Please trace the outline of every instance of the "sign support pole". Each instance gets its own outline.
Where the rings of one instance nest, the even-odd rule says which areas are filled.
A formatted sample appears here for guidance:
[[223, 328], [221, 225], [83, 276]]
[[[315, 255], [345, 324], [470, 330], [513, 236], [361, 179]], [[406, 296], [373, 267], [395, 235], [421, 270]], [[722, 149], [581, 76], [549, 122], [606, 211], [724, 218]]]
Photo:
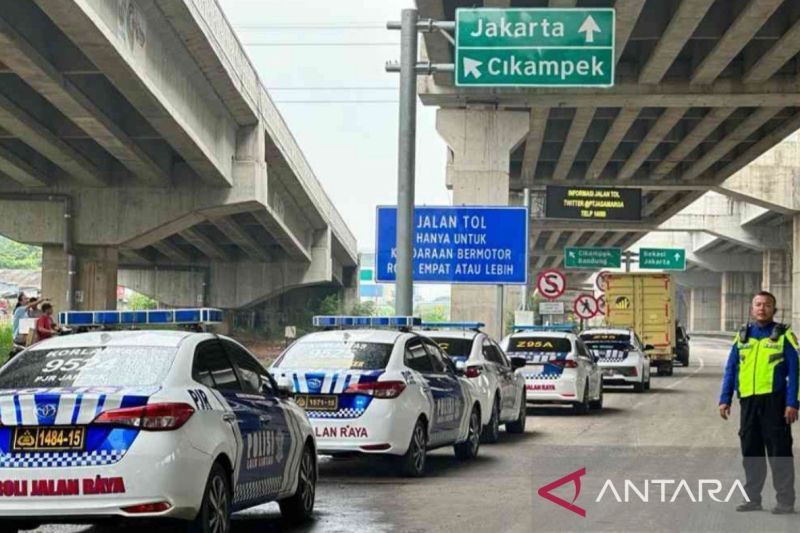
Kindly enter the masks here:
[[417, 18], [417, 9], [403, 9], [401, 16], [401, 41], [399, 105], [398, 181], [398, 197], [397, 230], [396, 296], [395, 307], [397, 315], [409, 316], [413, 314], [413, 253], [415, 177], [416, 105], [417, 92], [416, 85], [416, 66], [418, 39]]
[[[528, 282], [527, 284], [522, 285], [520, 294], [521, 302], [520, 310], [527, 311], [528, 309], [528, 305], [529, 293]], [[531, 198], [530, 193], [530, 188], [526, 187], [523, 190], [523, 204], [526, 208], [528, 212], [527, 215], [529, 221], [530, 217], [530, 202]], [[529, 270], [529, 265], [525, 265], [525, 269]], [[527, 281], [530, 282], [530, 279]]]
[[631, 270], [631, 265], [632, 261], [631, 252], [627, 250], [624, 254], [625, 272], [630, 272]]
[[502, 338], [504, 335], [504, 292], [504, 285], [497, 285], [497, 325], [498, 329], [497, 338]]

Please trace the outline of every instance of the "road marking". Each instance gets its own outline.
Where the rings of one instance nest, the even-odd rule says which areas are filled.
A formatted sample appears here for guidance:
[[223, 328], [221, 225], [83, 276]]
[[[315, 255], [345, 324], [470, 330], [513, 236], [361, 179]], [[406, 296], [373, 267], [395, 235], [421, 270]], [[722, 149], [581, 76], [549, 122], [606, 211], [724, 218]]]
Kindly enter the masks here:
[[[672, 389], [683, 382], [687, 380], [699, 372], [704, 369], [704, 360], [698, 356], [697, 358], [700, 364], [699, 367], [689, 374], [665, 387], [663, 389]], [[652, 392], [645, 398], [639, 401], [632, 406], [632, 409], [636, 409], [642, 405], [652, 400], [660, 392], [657, 388], [656, 390]]]

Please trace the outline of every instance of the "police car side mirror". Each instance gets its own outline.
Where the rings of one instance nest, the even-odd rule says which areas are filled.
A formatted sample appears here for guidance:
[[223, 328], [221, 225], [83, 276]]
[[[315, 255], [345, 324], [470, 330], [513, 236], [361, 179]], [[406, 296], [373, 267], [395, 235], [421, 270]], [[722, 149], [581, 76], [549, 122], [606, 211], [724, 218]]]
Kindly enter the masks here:
[[275, 378], [277, 387], [277, 394], [279, 398], [283, 399], [287, 399], [293, 397], [293, 388], [291, 383], [289, 379], [285, 376], [279, 376]]
[[651, 344], [645, 344], [644, 347], [644, 351], [650, 351], [655, 349], [655, 347]]
[[511, 357], [511, 366], [513, 370], [517, 370], [517, 369], [525, 367], [527, 363], [526, 359], [523, 357]]
[[464, 375], [466, 371], [467, 366], [465, 361], [456, 361], [455, 364], [455, 368], [456, 374], [460, 375]]

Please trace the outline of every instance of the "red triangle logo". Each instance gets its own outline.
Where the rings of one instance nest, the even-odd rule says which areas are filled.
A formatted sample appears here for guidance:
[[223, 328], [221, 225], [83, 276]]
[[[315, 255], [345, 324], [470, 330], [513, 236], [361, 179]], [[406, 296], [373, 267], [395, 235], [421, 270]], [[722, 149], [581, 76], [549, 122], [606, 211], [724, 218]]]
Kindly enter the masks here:
[[[539, 488], [538, 495], [582, 517], [586, 517], [586, 511], [582, 508], [574, 504], [580, 494], [581, 488], [581, 477], [586, 474], [586, 467], [580, 469]], [[568, 483], [574, 484], [575, 490], [575, 494], [571, 502], [569, 502], [551, 493], [551, 491]]]

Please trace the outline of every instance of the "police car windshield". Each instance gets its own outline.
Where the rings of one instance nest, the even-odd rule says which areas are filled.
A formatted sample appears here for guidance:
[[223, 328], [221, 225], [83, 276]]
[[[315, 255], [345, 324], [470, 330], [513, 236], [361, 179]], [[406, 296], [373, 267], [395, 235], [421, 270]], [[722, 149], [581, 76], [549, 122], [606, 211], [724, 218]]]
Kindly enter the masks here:
[[373, 370], [384, 369], [388, 363], [394, 344], [383, 343], [352, 341], [308, 341], [300, 340], [291, 346], [277, 362], [276, 367], [312, 369], [344, 369]]
[[581, 339], [585, 342], [588, 348], [592, 350], [628, 350], [631, 343], [631, 336], [626, 334], [592, 333], [581, 334]]
[[562, 337], [552, 337], [538, 336], [536, 337], [522, 336], [510, 338], [509, 346], [507, 351], [508, 355], [518, 354], [545, 353], [566, 353], [571, 352], [572, 347], [569, 339]]
[[470, 357], [473, 341], [472, 339], [451, 338], [443, 337], [429, 336], [436, 343], [452, 358], [466, 358]]
[[178, 350], [174, 347], [128, 346], [104, 346], [100, 347], [64, 348], [45, 350], [28, 350], [18, 355], [0, 370], [0, 389], [10, 389], [48, 387], [107, 386], [127, 387], [150, 386], [160, 384], [166, 376]]

